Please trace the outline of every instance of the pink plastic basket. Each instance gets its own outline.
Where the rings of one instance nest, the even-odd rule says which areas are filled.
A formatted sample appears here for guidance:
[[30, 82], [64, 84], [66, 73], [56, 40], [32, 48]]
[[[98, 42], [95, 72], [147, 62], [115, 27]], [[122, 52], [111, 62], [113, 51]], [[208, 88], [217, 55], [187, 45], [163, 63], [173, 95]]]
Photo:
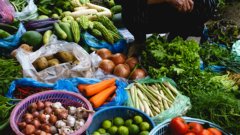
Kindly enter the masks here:
[[[17, 125], [17, 123], [21, 121], [22, 116], [26, 111], [27, 108], [31, 103], [39, 101], [39, 100], [42, 101], [61, 102], [66, 108], [66, 106], [85, 107], [86, 109], [93, 110], [93, 109], [89, 101], [85, 98], [79, 94], [78, 94], [71, 92], [64, 91], [50, 90], [51, 91], [46, 91], [34, 94], [26, 98], [16, 105], [16, 106], [13, 110], [10, 117], [10, 125], [13, 131], [18, 135], [23, 135], [25, 134], [21, 133]], [[93, 114], [89, 114], [89, 117], [88, 117], [84, 126], [72, 134], [70, 135], [80, 135], [85, 132], [90, 125], [92, 120]]]

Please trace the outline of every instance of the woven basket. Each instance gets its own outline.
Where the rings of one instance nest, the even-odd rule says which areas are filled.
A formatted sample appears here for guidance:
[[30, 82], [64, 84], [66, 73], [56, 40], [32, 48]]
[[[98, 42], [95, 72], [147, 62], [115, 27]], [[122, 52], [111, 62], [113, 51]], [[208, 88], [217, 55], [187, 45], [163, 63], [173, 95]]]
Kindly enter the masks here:
[[[181, 117], [187, 122], [196, 122], [203, 125], [203, 126], [208, 128], [209, 127], [217, 128], [217, 129], [221, 131], [223, 135], [233, 135], [229, 133], [228, 133], [225, 131], [219, 126], [215, 124], [208, 121], [194, 118], [186, 117]], [[169, 129], [169, 126], [171, 119], [167, 119], [169, 120], [166, 120], [158, 125], [151, 131], [149, 135], [166, 135]]]
[[[17, 125], [17, 123], [21, 121], [22, 119], [23, 114], [26, 112], [28, 106], [32, 103], [39, 101], [43, 101], [60, 102], [62, 103], [64, 107], [70, 106], [81, 107], [81, 106], [84, 107], [89, 110], [93, 110], [92, 106], [91, 105], [88, 100], [79, 94], [71, 92], [63, 91], [49, 90], [51, 91], [47, 91], [34, 94], [28, 97], [23, 100], [18, 104], [16, 106], [13, 110], [10, 117], [10, 125], [13, 131], [18, 135], [23, 135], [25, 134], [21, 133]], [[94, 114], [89, 114], [89, 116], [86, 121], [85, 125], [83, 127], [76, 131], [72, 134], [70, 135], [80, 135], [83, 133], [84, 133], [91, 123], [93, 115]]]

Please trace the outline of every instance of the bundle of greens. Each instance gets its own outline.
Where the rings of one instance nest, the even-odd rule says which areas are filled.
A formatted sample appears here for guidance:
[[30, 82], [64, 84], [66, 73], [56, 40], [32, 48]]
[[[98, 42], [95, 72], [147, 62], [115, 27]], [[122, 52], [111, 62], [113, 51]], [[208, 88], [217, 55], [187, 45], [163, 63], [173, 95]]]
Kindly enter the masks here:
[[0, 85], [1, 95], [4, 95], [7, 91], [10, 84], [13, 80], [17, 79], [22, 77], [22, 69], [20, 65], [14, 60], [12, 59], [0, 58]]
[[180, 79], [176, 80], [178, 87], [183, 93], [191, 98], [192, 108], [188, 113], [187, 116], [208, 120], [215, 123], [219, 125], [225, 129], [229, 132], [235, 134], [240, 134], [240, 125], [238, 124], [240, 120], [240, 101], [239, 96], [240, 94], [238, 88], [232, 80], [226, 75], [220, 76], [216, 76], [216, 74], [207, 72], [201, 72], [198, 74], [190, 74], [182, 76]]
[[198, 45], [195, 41], [191, 40], [184, 41], [183, 39], [179, 37], [175, 38], [172, 42], [168, 43], [163, 37], [159, 37], [156, 35], [154, 35], [147, 39], [147, 43], [146, 48], [143, 52], [141, 56], [143, 65], [147, 70], [149, 74], [152, 78], [159, 78], [163, 76], [166, 76], [171, 78], [175, 78], [180, 75], [189, 72], [200, 72], [200, 58], [198, 53], [199, 49], [200, 49]]

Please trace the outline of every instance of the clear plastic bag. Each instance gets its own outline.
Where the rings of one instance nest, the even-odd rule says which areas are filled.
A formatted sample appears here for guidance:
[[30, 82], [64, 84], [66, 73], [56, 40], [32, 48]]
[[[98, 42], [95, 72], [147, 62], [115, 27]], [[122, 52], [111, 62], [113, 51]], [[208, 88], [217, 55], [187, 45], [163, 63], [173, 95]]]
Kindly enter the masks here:
[[[49, 83], [53, 83], [62, 78], [81, 77], [89, 77], [89, 78], [93, 77], [93, 73], [94, 69], [92, 67], [91, 57], [90, 56], [82, 47], [75, 43], [71, 42], [71, 43], [63, 41], [57, 40], [55, 35], [51, 37], [51, 39], [50, 43], [45, 46], [42, 47], [38, 50], [34, 52], [29, 53], [20, 48], [16, 50], [16, 57], [23, 69], [23, 73], [24, 77], [29, 77], [39, 81]], [[61, 51], [66, 51], [72, 53], [75, 57], [80, 63], [78, 64], [71, 64], [70, 62], [66, 63], [63, 63], [55, 66], [49, 67], [39, 72], [37, 71], [33, 65], [33, 62], [37, 59], [44, 56], [49, 56]]]
[[15, 12], [13, 7], [8, 0], [0, 0], [0, 22], [7, 23], [12, 23], [14, 19], [13, 15], [14, 15]]
[[35, 5], [34, 0], [28, 0], [28, 5], [20, 12], [16, 12], [14, 16], [15, 18], [21, 21], [26, 21], [36, 19], [38, 16], [37, 10], [38, 10], [37, 6]]

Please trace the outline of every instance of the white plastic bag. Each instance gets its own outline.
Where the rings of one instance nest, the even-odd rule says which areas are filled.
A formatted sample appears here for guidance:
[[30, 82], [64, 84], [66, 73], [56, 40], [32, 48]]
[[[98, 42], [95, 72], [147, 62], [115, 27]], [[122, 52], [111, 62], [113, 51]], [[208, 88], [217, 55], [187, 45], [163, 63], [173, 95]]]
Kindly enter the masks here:
[[[92, 66], [92, 59], [97, 59], [95, 58], [91, 58], [89, 54], [81, 47], [77, 44], [72, 42], [71, 43], [63, 41], [56, 40], [56, 36], [52, 36], [51, 42], [46, 46], [41, 47], [39, 50], [30, 53], [25, 51], [21, 48], [17, 49], [16, 56], [17, 59], [21, 65], [23, 69], [23, 73], [24, 77], [29, 77], [39, 81], [49, 83], [53, 83], [59, 79], [61, 78], [80, 77], [86, 77], [90, 78], [93, 77], [94, 73], [94, 69]], [[67, 51], [72, 53], [80, 63], [76, 65], [74, 65], [70, 63], [63, 63], [56, 66], [49, 67], [43, 70], [38, 72], [33, 65], [33, 62], [40, 57], [53, 55], [61, 51]]]
[[37, 7], [34, 3], [34, 0], [28, 0], [28, 5], [20, 12], [16, 12], [14, 16], [15, 18], [21, 21], [25, 21], [32, 20], [38, 17], [38, 13], [37, 12], [38, 8]]

